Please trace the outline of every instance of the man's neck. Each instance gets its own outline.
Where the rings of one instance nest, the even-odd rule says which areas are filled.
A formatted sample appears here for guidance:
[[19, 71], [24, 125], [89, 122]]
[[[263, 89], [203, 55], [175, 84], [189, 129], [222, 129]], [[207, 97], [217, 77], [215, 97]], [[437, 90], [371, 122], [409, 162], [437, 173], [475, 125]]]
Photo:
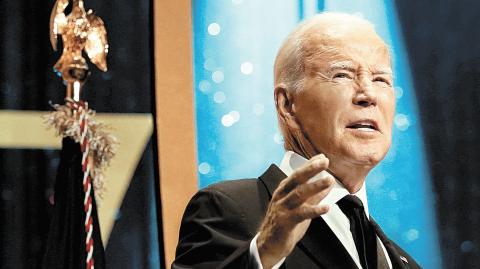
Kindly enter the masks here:
[[328, 171], [333, 175], [340, 181], [351, 194], [353, 194], [359, 191], [363, 185], [368, 174], [371, 168], [363, 166], [357, 165], [353, 165], [353, 164], [340, 161], [330, 160]]

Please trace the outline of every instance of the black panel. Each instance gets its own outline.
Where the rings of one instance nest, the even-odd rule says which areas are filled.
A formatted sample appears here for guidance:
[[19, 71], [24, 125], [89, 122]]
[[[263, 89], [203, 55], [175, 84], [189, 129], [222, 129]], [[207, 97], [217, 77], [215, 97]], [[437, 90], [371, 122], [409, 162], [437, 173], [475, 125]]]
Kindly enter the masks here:
[[478, 268], [478, 259], [480, 255], [480, 211], [477, 207], [480, 203], [480, 54], [480, 22], [478, 18], [480, 7], [480, 1], [421, 1], [407, 0], [405, 1], [396, 1], [397, 8], [409, 56], [428, 154], [433, 184], [436, 194], [436, 202], [443, 261], [446, 268]]

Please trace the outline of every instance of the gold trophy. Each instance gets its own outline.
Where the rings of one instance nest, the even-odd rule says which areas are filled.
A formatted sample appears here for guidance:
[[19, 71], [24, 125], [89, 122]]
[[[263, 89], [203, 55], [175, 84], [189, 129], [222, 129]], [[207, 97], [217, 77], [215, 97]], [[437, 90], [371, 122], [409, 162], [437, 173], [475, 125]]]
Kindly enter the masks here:
[[[89, 74], [89, 69], [85, 59], [81, 53], [84, 49], [91, 62], [95, 64], [100, 70], [107, 71], [106, 57], [108, 52], [107, 34], [103, 21], [90, 10], [86, 13], [83, 0], [57, 0], [52, 11], [50, 19], [50, 39], [53, 49], [57, 51], [57, 39], [58, 35], [62, 35], [63, 47], [63, 51], [61, 56], [54, 67], [54, 71], [65, 80], [67, 88], [66, 97], [78, 102], [80, 99], [80, 95], [82, 87]], [[71, 2], [71, 14], [65, 15], [64, 11]]]

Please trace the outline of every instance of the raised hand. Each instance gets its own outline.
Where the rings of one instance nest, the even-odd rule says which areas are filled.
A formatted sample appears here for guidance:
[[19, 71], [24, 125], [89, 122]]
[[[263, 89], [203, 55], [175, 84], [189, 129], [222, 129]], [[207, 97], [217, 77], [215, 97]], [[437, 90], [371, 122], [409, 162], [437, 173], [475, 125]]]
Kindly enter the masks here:
[[329, 164], [329, 160], [322, 154], [313, 157], [303, 166], [296, 170], [288, 177], [281, 182], [273, 194], [265, 217], [260, 229], [260, 233], [257, 242], [258, 249], [263, 268], [270, 268], [283, 258], [290, 254], [298, 241], [302, 239], [309, 226], [312, 219], [326, 213], [329, 209], [327, 205], [319, 205], [319, 202], [328, 194], [335, 179], [330, 174], [317, 180], [308, 180], [319, 173], [326, 170]]

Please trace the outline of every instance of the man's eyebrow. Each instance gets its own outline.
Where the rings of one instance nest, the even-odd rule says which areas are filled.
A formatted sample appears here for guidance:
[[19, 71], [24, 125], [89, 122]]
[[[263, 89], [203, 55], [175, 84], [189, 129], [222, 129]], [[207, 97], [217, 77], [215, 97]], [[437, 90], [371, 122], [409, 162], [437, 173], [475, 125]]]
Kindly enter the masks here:
[[329, 70], [331, 70], [331, 71], [340, 69], [341, 70], [347, 70], [353, 72], [357, 69], [356, 68], [353, 62], [349, 61], [341, 61], [333, 63], [329, 66]]
[[[339, 61], [331, 64], [328, 69], [329, 71], [342, 70], [346, 70], [352, 72], [356, 72], [357, 68], [353, 61]], [[393, 75], [393, 72], [391, 68], [386, 67], [384, 68], [374, 68], [373, 75]]]
[[375, 75], [386, 75], [393, 76], [393, 74], [392, 70], [384, 69], [386, 70], [378, 70], [372, 73]]
[[390, 68], [379, 68], [381, 69], [377, 69], [372, 73], [375, 75], [392, 75], [393, 73], [392, 69]]

